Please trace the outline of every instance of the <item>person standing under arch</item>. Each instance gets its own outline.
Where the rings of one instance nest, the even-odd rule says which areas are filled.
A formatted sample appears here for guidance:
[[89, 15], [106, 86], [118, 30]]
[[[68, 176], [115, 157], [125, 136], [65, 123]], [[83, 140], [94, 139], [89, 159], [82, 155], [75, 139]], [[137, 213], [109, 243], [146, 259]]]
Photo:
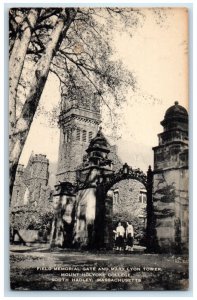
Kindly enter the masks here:
[[129, 251], [133, 251], [134, 237], [134, 233], [133, 224], [132, 226], [131, 222], [127, 222], [126, 233], [126, 246], [125, 250]]
[[119, 222], [117, 228], [116, 226], [116, 230], [112, 231], [115, 233], [115, 238], [116, 250], [120, 250], [120, 251], [124, 249], [124, 240], [125, 230], [121, 223], [122, 222]]

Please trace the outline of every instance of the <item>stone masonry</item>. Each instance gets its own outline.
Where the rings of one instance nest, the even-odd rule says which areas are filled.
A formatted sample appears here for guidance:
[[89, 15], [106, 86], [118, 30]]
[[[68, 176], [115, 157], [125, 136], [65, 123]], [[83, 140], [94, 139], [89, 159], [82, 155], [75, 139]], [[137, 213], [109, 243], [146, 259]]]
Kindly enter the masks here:
[[160, 124], [164, 127], [164, 131], [158, 135], [159, 139], [159, 145], [153, 148], [154, 154], [154, 178], [153, 199], [155, 220], [156, 236], [159, 250], [163, 252], [183, 252], [188, 250], [188, 241], [189, 235], [188, 231], [189, 225], [188, 215], [189, 211], [188, 186], [188, 114], [185, 108], [179, 105], [177, 101], [175, 104], [167, 110], [164, 119]]
[[43, 201], [49, 197], [50, 192], [50, 188], [48, 185], [49, 172], [48, 169], [49, 165], [49, 161], [46, 157], [46, 155], [40, 154], [30, 155], [30, 157], [26, 169], [23, 165], [19, 164], [17, 170], [15, 182], [13, 190], [12, 201], [12, 206], [34, 205], [36, 207], [39, 201]]
[[65, 94], [64, 87], [62, 87], [62, 99], [61, 112], [59, 117], [60, 137], [58, 160], [57, 175], [57, 181], [68, 181], [72, 183], [76, 182], [76, 170], [78, 166], [82, 163], [83, 157], [91, 139], [95, 136], [98, 130], [98, 126], [101, 122], [100, 118], [100, 103], [95, 104], [95, 102], [89, 101], [88, 105], [84, 105], [82, 101], [71, 100], [66, 98]]

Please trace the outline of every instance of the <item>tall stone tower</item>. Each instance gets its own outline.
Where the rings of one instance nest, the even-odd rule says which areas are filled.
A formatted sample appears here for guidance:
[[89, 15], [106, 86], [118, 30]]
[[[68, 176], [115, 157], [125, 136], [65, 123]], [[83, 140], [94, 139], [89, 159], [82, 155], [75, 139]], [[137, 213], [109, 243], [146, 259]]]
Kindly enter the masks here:
[[44, 201], [47, 197], [47, 193], [48, 193], [47, 189], [49, 189], [48, 184], [49, 173], [48, 169], [49, 165], [49, 161], [45, 155], [41, 154], [32, 154], [25, 169], [23, 165], [19, 164], [17, 170], [14, 186], [12, 198], [12, 205], [15, 206], [31, 205], [32, 204], [37, 205], [39, 201]]
[[24, 198], [24, 202], [29, 203], [33, 203], [37, 204], [38, 202], [43, 200], [44, 195], [44, 191], [46, 188], [48, 184], [49, 173], [48, 169], [49, 165], [49, 161], [46, 157], [46, 155], [40, 154], [36, 154], [31, 156], [29, 160], [26, 168], [24, 172], [24, 179], [23, 179], [26, 186], [26, 190]]
[[95, 136], [98, 130], [98, 126], [100, 123], [100, 103], [99, 98], [93, 95], [91, 99], [84, 99], [82, 96], [81, 99], [69, 99], [67, 95], [67, 91], [65, 87], [62, 87], [61, 103], [61, 110], [59, 118], [60, 136], [59, 151], [58, 160], [57, 175], [56, 177], [57, 181], [68, 181], [72, 183], [76, 182], [76, 170], [78, 166], [82, 163], [83, 157], [91, 139]]
[[188, 124], [188, 114], [185, 108], [179, 105], [177, 101], [175, 104], [166, 111], [164, 119], [161, 123], [164, 129], [162, 133], [158, 134], [159, 141], [159, 145], [153, 148], [154, 153], [153, 200], [155, 220], [156, 238], [158, 242], [159, 249], [163, 252], [182, 252], [187, 250], [188, 244], [188, 204]]

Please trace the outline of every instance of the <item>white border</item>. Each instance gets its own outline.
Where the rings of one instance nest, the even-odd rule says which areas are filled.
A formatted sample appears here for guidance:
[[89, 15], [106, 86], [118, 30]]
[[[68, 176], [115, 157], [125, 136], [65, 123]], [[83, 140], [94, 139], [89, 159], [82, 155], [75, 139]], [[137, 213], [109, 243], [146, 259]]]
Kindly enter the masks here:
[[[193, 279], [194, 285], [193, 296], [184, 292], [139, 292], [137, 297], [136, 292], [78, 292], [44, 292], [45, 298], [42, 292], [22, 292], [16, 293], [12, 291], [8, 298], [4, 294], [4, 272], [8, 274], [8, 265], [6, 260], [4, 269], [4, 258], [8, 257], [6, 254], [9, 248], [5, 247], [5, 253], [4, 250], [4, 227], [6, 223], [4, 219], [4, 191], [6, 195], [8, 191], [5, 187], [8, 187], [7, 158], [8, 160], [7, 149], [4, 145], [3, 141], [7, 141], [7, 132], [3, 131], [7, 123], [7, 103], [5, 97], [7, 94], [6, 88], [4, 91], [4, 82], [7, 87], [7, 77], [4, 78], [7, 62], [7, 57], [4, 53], [4, 40], [6, 33], [4, 27], [4, 4], [16, 6], [24, 5], [28, 6], [39, 5], [48, 6], [75, 5], [79, 5], [86, 6], [90, 5], [94, 6], [109, 5], [118, 5], [127, 6], [125, 4], [139, 6], [163, 6], [185, 6], [188, 4], [193, 4], [193, 34], [190, 41], [190, 62], [192, 62], [192, 51], [193, 53], [193, 73], [192, 70], [192, 66], [190, 63], [190, 84], [192, 84], [192, 78], [195, 85], [190, 90], [190, 116], [191, 114], [193, 109], [193, 119], [190, 117], [190, 126], [192, 126], [192, 130], [190, 131], [191, 147], [193, 143], [193, 147], [190, 150], [190, 170], [193, 171], [193, 175], [194, 181], [190, 175], [190, 187], [191, 197], [193, 193], [193, 201], [192, 212], [194, 212], [193, 224], [190, 226], [194, 228], [193, 253], [193, 266], [197, 266], [197, 252], [196, 239], [197, 217], [195, 216], [196, 208], [196, 200], [192, 180], [195, 184], [196, 174], [196, 159], [194, 154], [197, 153], [196, 144], [196, 140], [193, 133], [195, 132], [197, 116], [195, 116], [197, 103], [196, 90], [197, 81], [196, 76], [196, 70], [197, 62], [196, 57], [197, 49], [196, 45], [197, 31], [197, 0], [190, 1], [186, 0], [177, 2], [167, 1], [130, 1], [126, 0], [121, 2], [110, 0], [106, 1], [102, 0], [98, 1], [83, 1], [77, 0], [70, 1], [60, 0], [56, 3], [55, 1], [34, 1], [28, 2], [23, 0], [19, 1], [9, 0], [1, 0], [0, 4], [1, 40], [1, 45], [0, 49], [1, 53], [0, 57], [1, 61], [1, 66], [4, 66], [4, 70], [1, 73], [1, 87], [0, 91], [1, 95], [0, 107], [1, 118], [0, 116], [1, 138], [0, 161], [1, 169], [1, 190], [0, 188], [1, 196], [0, 200], [1, 205], [0, 214], [0, 241], [1, 245], [0, 258], [0, 272], [2, 273], [0, 279], [0, 299], [6, 298], [10, 300], [13, 296], [16, 299], [21, 299], [21, 297], [28, 297], [29, 299], [37, 297], [41, 297], [43, 299], [51, 297], [55, 299], [59, 297], [71, 297], [75, 299], [79, 298], [75, 296], [92, 297], [96, 297], [110, 299], [117, 297], [129, 297], [140, 299], [144, 299], [144, 297], [154, 297], [167, 299], [178, 299], [183, 296], [186, 299], [197, 297], [197, 291], [195, 283], [197, 283], [195, 267], [193, 270]], [[190, 231], [190, 239], [193, 238], [191, 237], [192, 229]], [[33, 297], [29, 297], [30, 293]], [[193, 41], [193, 48], [192, 45], [192, 39]], [[194, 100], [192, 101], [192, 95]]]

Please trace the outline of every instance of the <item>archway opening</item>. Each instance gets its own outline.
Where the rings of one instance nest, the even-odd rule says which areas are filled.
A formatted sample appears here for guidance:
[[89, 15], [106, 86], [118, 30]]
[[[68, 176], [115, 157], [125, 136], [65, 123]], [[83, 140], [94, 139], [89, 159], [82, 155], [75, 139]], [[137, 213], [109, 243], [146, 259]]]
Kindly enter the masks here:
[[[111, 223], [110, 230], [113, 237], [111, 240], [114, 249], [116, 249], [116, 240], [117, 238], [116, 229], [119, 223], [123, 226], [125, 230], [123, 240], [124, 238], [124, 248], [126, 248], [127, 242], [127, 227], [128, 223], [132, 224], [134, 233], [133, 240], [134, 245], [134, 249], [144, 250], [146, 246], [146, 237], [147, 215], [147, 192], [145, 186], [140, 181], [133, 179], [123, 179], [112, 186], [108, 191], [106, 196], [108, 199], [111, 198], [111, 206], [112, 204], [111, 213]], [[109, 234], [110, 237], [110, 231]]]

